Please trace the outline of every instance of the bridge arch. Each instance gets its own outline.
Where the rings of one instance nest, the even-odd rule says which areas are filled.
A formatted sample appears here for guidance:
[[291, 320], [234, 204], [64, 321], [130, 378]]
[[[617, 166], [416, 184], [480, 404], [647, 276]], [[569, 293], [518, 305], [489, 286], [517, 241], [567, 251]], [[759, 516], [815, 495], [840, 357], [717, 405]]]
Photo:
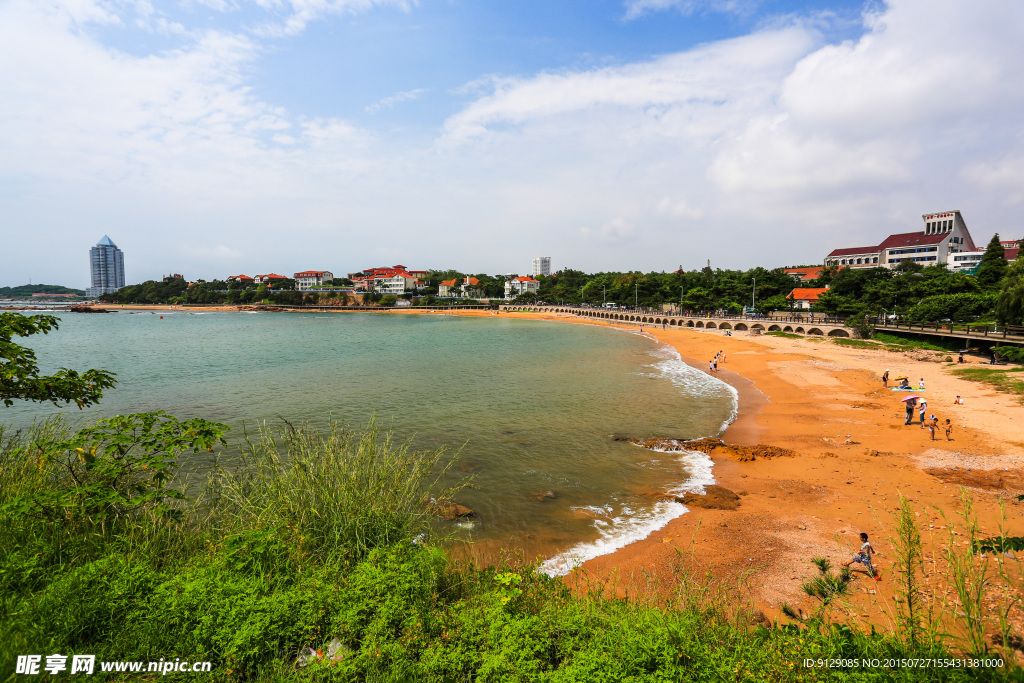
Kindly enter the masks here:
[[789, 325], [786, 325], [783, 329], [782, 331], [784, 332], [788, 332], [792, 333], [793, 331], [793, 327]]
[[686, 326], [692, 328], [696, 325], [695, 324], [693, 320], [687, 320], [686, 322]]
[[704, 325], [703, 321], [697, 321], [696, 323], [696, 327], [699, 328], [703, 328], [704, 326]]
[[715, 322], [711, 321], [710, 321], [706, 323], [706, 328], [711, 329], [716, 328], [717, 326]]
[[736, 323], [735, 327], [733, 328], [737, 331], [743, 331], [748, 330], [748, 326], [744, 323]]
[[805, 332], [805, 331], [803, 327], [802, 327], [799, 326], [794, 329], [794, 332], [802, 334], [806, 333]]
[[677, 320], [673, 318], [669, 321], [669, 325], [672, 326], [677, 326]]
[[828, 332], [828, 337], [846, 337], [846, 338], [850, 337], [849, 333], [845, 330], [841, 328], [836, 328]]
[[768, 327], [768, 331], [781, 331], [781, 329], [779, 325], [773, 324]]
[[810, 328], [807, 333], [811, 335], [823, 336], [824, 334], [822, 330], [818, 328], [814, 327], [816, 328]]
[[732, 325], [730, 323], [726, 322], [722, 322], [719, 326], [720, 329], [724, 329], [729, 330], [727, 329], [732, 329]]
[[751, 325], [751, 329], [759, 329], [763, 331], [765, 329], [764, 325], [763, 325], [759, 323], [754, 323], [756, 324]]

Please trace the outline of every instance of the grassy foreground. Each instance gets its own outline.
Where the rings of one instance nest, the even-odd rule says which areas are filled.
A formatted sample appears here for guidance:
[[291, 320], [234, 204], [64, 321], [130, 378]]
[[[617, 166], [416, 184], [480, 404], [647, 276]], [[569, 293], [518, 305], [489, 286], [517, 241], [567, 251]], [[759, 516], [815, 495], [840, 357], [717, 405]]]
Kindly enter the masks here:
[[[149, 423], [129, 420], [77, 441], [61, 421], [51, 421], [26, 434], [0, 434], [0, 680], [25, 680], [13, 674], [18, 654], [94, 654], [99, 661], [181, 659], [212, 662], [210, 674], [92, 674], [98, 678], [258, 681], [494, 681], [999, 680], [1020, 674], [1003, 669], [867, 667], [861, 661], [952, 656], [932, 640], [860, 632], [822, 620], [784, 626], [756, 625], [748, 614], [682, 577], [678, 591], [654, 604], [625, 600], [596, 590], [577, 597], [562, 583], [521, 566], [479, 568], [453, 561], [444, 550], [429, 508], [452, 494], [438, 487], [444, 454], [411, 452], [371, 425], [367, 430], [292, 428], [261, 431], [230, 470], [217, 471], [200, 497], [185, 499], [171, 476], [175, 456], [215, 442], [217, 431], [157, 416]], [[843, 660], [846, 666], [805, 666], [807, 660]]]

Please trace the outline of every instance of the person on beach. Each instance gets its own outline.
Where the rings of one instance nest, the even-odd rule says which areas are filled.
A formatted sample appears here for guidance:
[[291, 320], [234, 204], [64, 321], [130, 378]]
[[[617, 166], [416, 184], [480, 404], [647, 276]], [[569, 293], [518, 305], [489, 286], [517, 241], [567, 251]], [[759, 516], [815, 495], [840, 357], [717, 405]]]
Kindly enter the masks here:
[[955, 406], [956, 405], [961, 405], [963, 404], [963, 400], [960, 395], [957, 395], [954, 401]]
[[876, 574], [872, 564], [871, 555], [876, 552], [868, 540], [868, 535], [861, 531], [860, 536], [862, 543], [861, 549], [848, 563], [842, 563], [842, 566], [847, 567], [854, 563], [859, 563], [865, 566], [870, 576], [878, 582], [881, 577]]
[[883, 387], [888, 388], [888, 382], [890, 370], [886, 369], [882, 376], [883, 386]]
[[921, 430], [925, 428], [925, 416], [927, 409], [927, 401], [922, 398], [918, 408], [919, 411], [920, 425]]
[[953, 428], [951, 422], [951, 421], [948, 417], [945, 422], [945, 428], [946, 440], [951, 442], [952, 438], [951, 437]]
[[935, 433], [938, 426], [939, 422], [935, 415], [931, 415], [928, 425], [928, 428], [930, 432], [931, 440], [935, 440]]
[[914, 409], [916, 404], [916, 400], [912, 399], [906, 402], [906, 406], [905, 425], [911, 425], [913, 421]]
[[919, 383], [919, 390], [924, 390], [925, 388], [925, 383], [923, 377], [921, 377]]
[[709, 361], [709, 373], [713, 373], [714, 371], [714, 361], [712, 360], [713, 361]]
[[713, 361], [714, 367], [714, 371], [717, 372], [718, 368], [718, 362], [717, 358]]

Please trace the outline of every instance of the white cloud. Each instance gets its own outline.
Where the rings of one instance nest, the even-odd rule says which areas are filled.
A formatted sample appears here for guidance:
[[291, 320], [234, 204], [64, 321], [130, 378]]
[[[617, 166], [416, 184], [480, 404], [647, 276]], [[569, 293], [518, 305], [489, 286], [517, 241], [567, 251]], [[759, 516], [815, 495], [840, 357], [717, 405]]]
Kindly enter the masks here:
[[618, 217], [606, 223], [599, 230], [593, 230], [585, 226], [580, 229], [580, 233], [585, 237], [589, 239], [596, 239], [606, 243], [615, 244], [624, 242], [629, 239], [633, 238], [636, 233], [636, 229], [634, 225], [622, 217]]
[[372, 114], [375, 114], [384, 109], [391, 109], [397, 104], [404, 102], [416, 100], [427, 91], [421, 88], [411, 90], [397, 93], [391, 96], [383, 98], [377, 102], [366, 107], [365, 111]]
[[[633, 64], [512, 77], [484, 76], [459, 89], [458, 100], [469, 100], [434, 133], [368, 129], [335, 116], [310, 117], [256, 97], [253, 65], [266, 54], [259, 35], [188, 29], [176, 34], [177, 49], [138, 57], [109, 48], [92, 36], [91, 24], [115, 27], [148, 15], [154, 27], [162, 15], [119, 3], [81, 0], [55, 4], [13, 0], [0, 4], [0, 215], [17, 229], [0, 253], [0, 273], [29, 273], [24, 254], [47, 253], [59, 272], [85, 273], [83, 250], [108, 233], [135, 264], [154, 264], [150, 278], [195, 263], [193, 277], [222, 277], [219, 267], [246, 272], [328, 267], [340, 273], [385, 261], [496, 272], [524, 269], [536, 253], [550, 253], [562, 265], [590, 270], [700, 266], [709, 257], [726, 268], [814, 261], [833, 247], [876, 242], [882, 234], [916, 228], [921, 212], [955, 207], [963, 210], [978, 242], [1017, 223], [1024, 184], [1024, 144], [1018, 119], [1024, 107], [1024, 5], [1017, 0], [990, 0], [965, 6], [951, 0], [895, 0], [866, 19], [861, 39], [826, 45], [815, 22], [796, 19], [744, 36]], [[272, 21], [295, 16], [300, 26], [314, 18], [383, 5], [367, 2], [264, 2], [259, 5]], [[423, 95], [409, 90], [369, 106], [370, 113]], [[204, 0], [217, 10], [231, 11], [243, 3]]]
[[362, 13], [378, 7], [395, 7], [403, 11], [408, 11], [417, 4], [416, 0], [250, 0], [266, 11], [271, 18], [258, 29], [257, 34], [268, 36], [294, 36], [302, 33], [310, 22], [331, 16]]
[[704, 211], [698, 207], [691, 206], [687, 200], [664, 197], [658, 203], [656, 209], [658, 214], [678, 221], [697, 220], [704, 216]]
[[650, 13], [669, 10], [674, 10], [684, 15], [714, 12], [714, 13], [749, 14], [760, 4], [759, 0], [628, 0], [625, 4], [626, 10], [625, 19], [630, 20], [635, 19]]

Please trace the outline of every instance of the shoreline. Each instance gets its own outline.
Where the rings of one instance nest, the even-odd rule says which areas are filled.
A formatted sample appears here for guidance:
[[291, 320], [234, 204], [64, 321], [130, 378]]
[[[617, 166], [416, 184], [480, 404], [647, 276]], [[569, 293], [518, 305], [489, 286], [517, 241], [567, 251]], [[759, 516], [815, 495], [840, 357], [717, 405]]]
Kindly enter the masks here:
[[[892, 514], [901, 494], [908, 498], [921, 519], [926, 551], [938, 552], [946, 521], [955, 519], [961, 510], [960, 486], [972, 495], [982, 535], [998, 535], [1000, 497], [1006, 502], [1006, 534], [1024, 535], [1023, 507], [1013, 497], [1024, 490], [1024, 411], [1016, 396], [950, 375], [937, 353], [846, 347], [818, 338], [790, 339], [735, 333], [730, 338], [713, 331], [645, 327], [644, 333], [674, 348], [686, 363], [706, 373], [706, 359], [723, 349], [727, 356], [717, 376], [739, 392], [739, 413], [720, 438], [731, 445], [782, 447], [794, 455], [741, 461], [725, 448], [710, 453], [716, 484], [740, 495], [738, 510], [690, 509], [647, 537], [581, 564], [565, 578], [575, 589], [610, 588], [621, 594], [650, 597], [679, 586], [680, 572], [722, 586], [772, 619], [781, 618], [782, 603], [810, 609], [812, 602], [799, 587], [818, 573], [810, 559], [824, 555], [835, 566], [850, 559], [859, 545], [858, 532], [869, 532], [884, 580], [874, 583], [860, 570], [854, 571], [854, 590], [839, 609], [850, 621], [888, 629], [894, 620], [895, 579]], [[882, 388], [879, 375], [886, 369], [915, 378], [926, 377], [929, 414], [953, 420], [953, 441], [931, 440], [929, 430], [903, 424], [902, 394]], [[637, 325], [604, 323], [565, 314], [501, 313], [505, 316], [636, 329]], [[952, 404], [956, 395], [964, 397], [964, 405]], [[1012, 618], [1024, 624], [1024, 614]]]
[[[647, 537], [583, 563], [564, 578], [579, 591], [602, 585], [624, 595], [652, 596], [679, 585], [680, 571], [724, 587], [775, 620], [783, 603], [810, 608], [812, 602], [799, 587], [818, 572], [809, 560], [823, 555], [835, 565], [848, 560], [859, 545], [858, 532], [869, 532], [884, 579], [877, 583], [855, 570], [854, 588], [839, 610], [852, 622], [887, 628], [892, 624], [895, 583], [892, 513], [901, 494], [910, 499], [922, 521], [921, 531], [930, 535], [960, 511], [960, 485], [971, 492], [984, 536], [998, 532], [1000, 495], [1006, 502], [1008, 535], [1024, 535], [1023, 508], [1012, 496], [1024, 490], [1024, 413], [1017, 397], [950, 375], [937, 354], [841, 346], [821, 338], [788, 339], [736, 332], [729, 338], [716, 331], [645, 327], [644, 333], [676, 350], [683, 362], [703, 372], [718, 349], [727, 353], [717, 377], [738, 391], [738, 414], [720, 438], [738, 446], [774, 446], [792, 450], [794, 455], [739, 461], [727, 448], [710, 452], [716, 484], [740, 495], [738, 510], [690, 509]], [[902, 394], [882, 389], [880, 375], [888, 367], [894, 376], [926, 377], [929, 414], [954, 420], [953, 441], [929, 440], [929, 431], [903, 424]], [[636, 329], [638, 325], [600, 321], [562, 313], [502, 312], [500, 316]], [[491, 318], [492, 311], [438, 311], [434, 313]], [[168, 306], [123, 306], [120, 310], [169, 310]], [[370, 311], [364, 311], [431, 315], [429, 310]], [[240, 310], [233, 307], [204, 307], [200, 310]], [[952, 405], [956, 394], [965, 398], [964, 405]]]

